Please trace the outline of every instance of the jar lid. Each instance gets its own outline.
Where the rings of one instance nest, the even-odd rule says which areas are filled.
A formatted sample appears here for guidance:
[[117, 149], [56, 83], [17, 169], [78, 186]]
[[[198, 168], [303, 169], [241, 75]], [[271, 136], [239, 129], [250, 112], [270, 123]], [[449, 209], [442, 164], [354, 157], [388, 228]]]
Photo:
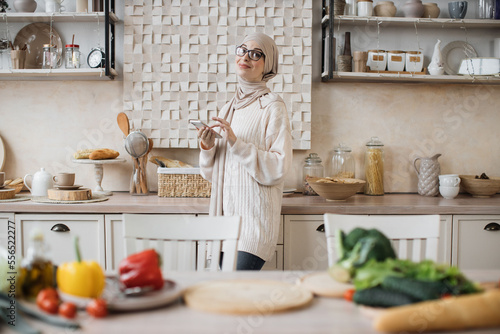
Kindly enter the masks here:
[[342, 143], [339, 144], [339, 145], [334, 148], [334, 152], [350, 152], [352, 151], [351, 148], [346, 145]]
[[75, 44], [66, 44], [65, 47], [68, 48], [79, 48], [79, 45]]
[[305, 158], [305, 162], [308, 163], [321, 163], [322, 161], [318, 154], [316, 153], [312, 153], [307, 157]]
[[378, 137], [374, 136], [375, 137], [371, 137], [370, 141], [366, 143], [366, 146], [384, 146], [384, 144], [380, 141]]

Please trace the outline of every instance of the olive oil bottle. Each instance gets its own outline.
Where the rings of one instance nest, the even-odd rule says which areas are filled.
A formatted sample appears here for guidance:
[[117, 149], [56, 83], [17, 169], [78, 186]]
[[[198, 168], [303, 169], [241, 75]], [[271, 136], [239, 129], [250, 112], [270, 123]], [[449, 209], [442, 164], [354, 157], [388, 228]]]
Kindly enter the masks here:
[[54, 267], [50, 259], [45, 256], [47, 247], [44, 242], [44, 235], [39, 231], [33, 231], [30, 237], [30, 244], [26, 256], [21, 263], [22, 293], [26, 299], [34, 299], [41, 290], [48, 287], [54, 287]]

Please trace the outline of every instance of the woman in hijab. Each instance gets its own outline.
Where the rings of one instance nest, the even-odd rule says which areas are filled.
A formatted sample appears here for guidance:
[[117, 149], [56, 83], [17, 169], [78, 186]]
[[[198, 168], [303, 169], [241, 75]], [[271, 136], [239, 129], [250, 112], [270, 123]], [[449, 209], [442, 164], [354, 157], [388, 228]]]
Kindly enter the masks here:
[[[286, 107], [282, 99], [267, 87], [267, 81], [277, 75], [279, 53], [274, 40], [263, 33], [252, 33], [244, 38], [241, 45], [237, 46], [235, 63], [238, 83], [235, 95], [221, 110], [218, 117], [211, 118], [218, 124], [198, 130], [201, 148], [199, 161], [202, 176], [212, 183], [210, 207], [210, 215], [242, 216], [242, 223], [238, 247], [237, 270], [260, 270], [266, 261], [270, 260], [274, 254], [277, 242], [280, 219], [284, 178], [290, 168], [292, 156], [290, 124]], [[214, 130], [222, 134], [222, 139], [215, 139]]]

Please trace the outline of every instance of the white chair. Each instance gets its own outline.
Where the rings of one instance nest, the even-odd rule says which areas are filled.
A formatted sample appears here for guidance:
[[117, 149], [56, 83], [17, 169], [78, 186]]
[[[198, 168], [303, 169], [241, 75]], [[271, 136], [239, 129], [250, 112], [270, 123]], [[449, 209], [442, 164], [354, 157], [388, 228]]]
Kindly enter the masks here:
[[123, 229], [125, 241], [125, 252], [126, 256], [146, 249], [153, 248], [157, 250], [161, 256], [163, 273], [174, 270], [185, 271], [216, 271], [219, 267], [220, 253], [223, 246], [224, 253], [221, 271], [234, 271], [236, 266], [237, 246], [241, 222], [241, 216], [195, 216], [185, 215], [123, 214]]
[[324, 219], [327, 244], [329, 266], [333, 265], [337, 260], [335, 245], [335, 229], [341, 229], [346, 234], [356, 227], [368, 229], [375, 228], [382, 232], [389, 238], [399, 259], [409, 259], [416, 262], [426, 259], [438, 261], [438, 245], [440, 233], [440, 219], [439, 215], [353, 215], [325, 214]]

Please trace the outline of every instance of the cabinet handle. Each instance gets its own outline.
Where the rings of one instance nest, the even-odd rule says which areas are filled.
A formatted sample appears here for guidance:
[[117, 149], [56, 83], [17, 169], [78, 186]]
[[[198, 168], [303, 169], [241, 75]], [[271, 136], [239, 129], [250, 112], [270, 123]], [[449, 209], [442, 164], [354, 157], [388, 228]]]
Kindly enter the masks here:
[[70, 231], [69, 227], [67, 225], [59, 223], [60, 224], [55, 224], [51, 229], [52, 231], [57, 232], [66, 232]]
[[500, 231], [500, 225], [498, 223], [492, 222], [488, 224], [484, 227], [484, 230], [489, 231]]
[[316, 229], [316, 231], [323, 232], [325, 232], [325, 229], [324, 224], [319, 225]]

